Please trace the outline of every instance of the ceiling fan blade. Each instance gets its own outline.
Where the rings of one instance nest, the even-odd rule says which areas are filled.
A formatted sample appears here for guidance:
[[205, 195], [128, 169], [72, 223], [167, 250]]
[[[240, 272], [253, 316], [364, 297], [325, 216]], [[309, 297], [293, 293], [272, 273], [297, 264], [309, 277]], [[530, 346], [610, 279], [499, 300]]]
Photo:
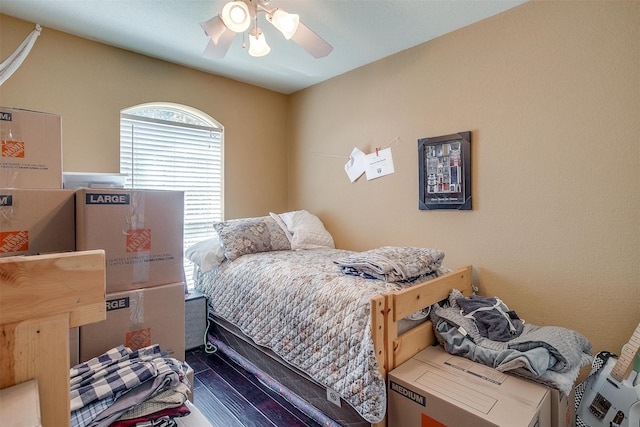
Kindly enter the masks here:
[[326, 57], [333, 49], [331, 45], [302, 23], [300, 22], [297, 30], [291, 39], [316, 58]]
[[213, 59], [218, 59], [223, 58], [226, 54], [236, 34], [236, 33], [227, 28], [219, 16], [216, 16], [205, 22], [199, 23], [207, 36], [209, 36], [210, 40], [203, 53], [203, 56]]
[[223, 58], [226, 54], [232, 41], [236, 34], [231, 34], [230, 37], [225, 36], [225, 38], [220, 40], [218, 44], [217, 44], [210, 40], [202, 54], [205, 57], [212, 59], [219, 59]]

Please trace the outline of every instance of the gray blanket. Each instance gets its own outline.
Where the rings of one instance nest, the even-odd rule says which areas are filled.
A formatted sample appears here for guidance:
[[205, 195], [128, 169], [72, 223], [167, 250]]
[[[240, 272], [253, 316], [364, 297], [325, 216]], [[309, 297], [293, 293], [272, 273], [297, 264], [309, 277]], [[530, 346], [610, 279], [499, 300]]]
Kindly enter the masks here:
[[386, 282], [409, 282], [431, 273], [440, 267], [444, 256], [444, 252], [436, 249], [408, 247], [394, 247], [389, 246], [356, 253], [334, 260], [343, 273], [368, 278], [382, 280]]
[[463, 296], [459, 291], [454, 289], [449, 296], [450, 307], [445, 308], [435, 305], [431, 313], [435, 335], [447, 352], [490, 366], [502, 372], [510, 372], [556, 388], [564, 394], [569, 395], [581, 368], [592, 363], [591, 344], [584, 336], [573, 330], [554, 326], [540, 326], [525, 324], [522, 333], [516, 338], [503, 342], [497, 342], [481, 336], [473, 320], [463, 315], [456, 301]]

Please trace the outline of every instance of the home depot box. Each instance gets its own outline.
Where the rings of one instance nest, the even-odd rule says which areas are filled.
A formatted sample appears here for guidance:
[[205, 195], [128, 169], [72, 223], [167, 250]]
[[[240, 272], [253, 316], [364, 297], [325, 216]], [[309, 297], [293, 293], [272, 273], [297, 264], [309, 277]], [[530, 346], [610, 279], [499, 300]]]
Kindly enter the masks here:
[[473, 426], [546, 427], [551, 425], [551, 412], [550, 389], [540, 384], [502, 373], [487, 366], [473, 362], [467, 359], [451, 355], [439, 347], [429, 347], [389, 373], [388, 408], [388, 423], [389, 427]]
[[164, 351], [168, 352], [170, 357], [183, 361], [185, 357], [184, 322], [184, 282], [170, 284], [149, 288], [143, 288], [125, 292], [107, 293], [106, 298], [106, 321], [80, 326], [80, 360], [85, 361], [98, 356], [119, 345], [123, 345], [134, 350], [156, 344]]
[[62, 189], [62, 155], [61, 132], [61, 119], [58, 115], [12, 108], [0, 107], [0, 138], [2, 147], [0, 159], [0, 187], [17, 188], [37, 188]]
[[574, 427], [576, 424], [575, 399], [575, 390], [572, 390], [568, 397], [555, 388], [550, 388], [551, 394], [551, 416], [552, 414], [551, 423], [552, 427]]
[[93, 189], [81, 189], [76, 191], [76, 250], [104, 249], [106, 259], [106, 292], [117, 292], [184, 281], [183, 254], [183, 237], [184, 193], [180, 191]]
[[19, 255], [32, 255], [56, 252], [75, 251], [75, 221], [74, 194], [73, 190], [52, 190], [14, 189], [0, 188], [0, 257]]

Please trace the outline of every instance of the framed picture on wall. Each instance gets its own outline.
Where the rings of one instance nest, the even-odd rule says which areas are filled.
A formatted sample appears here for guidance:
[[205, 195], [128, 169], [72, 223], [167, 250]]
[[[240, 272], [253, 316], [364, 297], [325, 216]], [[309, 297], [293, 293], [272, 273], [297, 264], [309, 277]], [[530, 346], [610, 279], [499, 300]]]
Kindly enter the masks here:
[[445, 209], [472, 210], [471, 185], [471, 132], [467, 131], [454, 134], [436, 137], [422, 138], [418, 140], [419, 173], [419, 210]]

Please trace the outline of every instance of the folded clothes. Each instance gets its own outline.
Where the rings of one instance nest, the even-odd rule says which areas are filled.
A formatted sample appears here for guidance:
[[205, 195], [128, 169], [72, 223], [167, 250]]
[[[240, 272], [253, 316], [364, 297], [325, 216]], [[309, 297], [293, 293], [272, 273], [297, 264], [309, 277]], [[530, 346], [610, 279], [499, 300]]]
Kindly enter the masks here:
[[175, 388], [171, 388], [163, 392], [153, 396], [134, 406], [129, 409], [118, 418], [118, 421], [129, 420], [146, 416], [150, 414], [155, 414], [167, 409], [183, 406], [188, 397], [189, 387], [183, 383], [179, 383]]
[[150, 414], [149, 410], [159, 410], [171, 407], [179, 407], [185, 400], [190, 384], [186, 375], [188, 367], [185, 363], [169, 357], [155, 344], [134, 351], [121, 345], [114, 348], [97, 357], [71, 368], [70, 372], [70, 402], [72, 427], [104, 427], [109, 426], [124, 414], [134, 409], [140, 411], [132, 414]]
[[440, 267], [445, 253], [440, 250], [428, 248], [404, 247], [397, 247], [387, 246], [367, 251], [356, 253], [334, 260], [344, 274], [360, 276], [367, 278], [383, 280], [387, 282], [408, 282], [435, 271]]

